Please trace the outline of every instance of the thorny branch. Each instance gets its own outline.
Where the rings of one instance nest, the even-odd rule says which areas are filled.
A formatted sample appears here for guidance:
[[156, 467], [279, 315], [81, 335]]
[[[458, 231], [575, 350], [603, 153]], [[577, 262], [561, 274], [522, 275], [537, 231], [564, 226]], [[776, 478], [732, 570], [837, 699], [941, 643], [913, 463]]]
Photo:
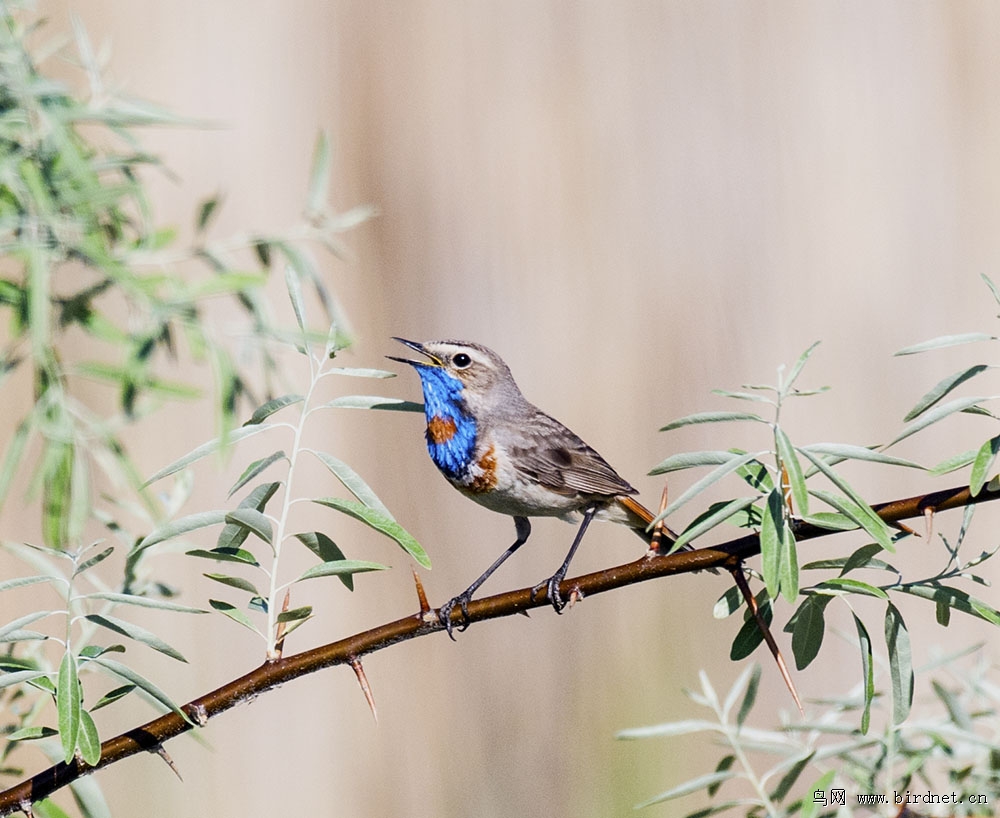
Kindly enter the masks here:
[[[100, 761], [92, 767], [78, 758], [69, 764], [59, 763], [0, 793], [0, 817], [20, 810], [30, 815], [30, 805], [83, 776], [143, 751], [159, 752], [166, 741], [197, 726], [204, 726], [209, 720], [240, 703], [298, 677], [332, 666], [344, 664], [359, 668], [362, 656], [404, 641], [445, 629], [434, 610], [420, 612], [317, 648], [267, 662], [248, 673], [182, 706], [187, 719], [173, 711], [102, 743]], [[560, 589], [564, 596], [586, 597], [655, 578], [713, 568], [738, 569], [742, 561], [759, 553], [759, 536], [750, 534], [719, 545], [661, 556], [651, 552], [636, 561], [563, 581]], [[1000, 491], [986, 487], [974, 498], [967, 487], [959, 487], [872, 506], [883, 520], [890, 523], [1000, 498]], [[532, 601], [529, 587], [471, 601], [468, 608], [470, 622], [509, 616], [549, 604], [545, 597]], [[838, 532], [800, 523], [793, 529], [797, 542]]]

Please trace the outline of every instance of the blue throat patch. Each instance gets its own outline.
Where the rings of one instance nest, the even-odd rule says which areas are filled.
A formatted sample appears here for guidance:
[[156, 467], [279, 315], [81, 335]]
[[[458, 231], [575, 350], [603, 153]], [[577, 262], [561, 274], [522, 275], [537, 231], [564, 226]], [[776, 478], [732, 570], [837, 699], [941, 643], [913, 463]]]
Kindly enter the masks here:
[[449, 478], [458, 479], [465, 475], [472, 460], [476, 444], [477, 430], [475, 419], [466, 412], [462, 398], [463, 384], [439, 367], [419, 364], [415, 366], [421, 380], [425, 407], [427, 445], [430, 456], [439, 469]]

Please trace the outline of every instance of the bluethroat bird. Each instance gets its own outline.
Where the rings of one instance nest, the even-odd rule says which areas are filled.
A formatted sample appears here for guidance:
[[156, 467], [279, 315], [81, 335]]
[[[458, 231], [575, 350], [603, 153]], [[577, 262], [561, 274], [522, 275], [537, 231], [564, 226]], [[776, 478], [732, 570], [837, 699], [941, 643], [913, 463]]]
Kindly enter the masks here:
[[460, 631], [468, 626], [468, 604], [475, 592], [499, 566], [527, 541], [530, 534], [529, 517], [547, 516], [582, 521], [565, 560], [553, 576], [533, 588], [532, 599], [544, 586], [548, 600], [559, 614], [565, 605], [559, 587], [591, 521], [596, 517], [629, 525], [648, 541], [643, 532], [654, 516], [631, 496], [638, 492], [592, 448], [565, 426], [524, 399], [506, 364], [496, 353], [479, 344], [455, 340], [419, 342], [393, 338], [426, 357], [424, 361], [386, 356], [414, 367], [420, 376], [424, 398], [427, 446], [432, 460], [448, 481], [463, 494], [491, 510], [514, 517], [516, 541], [467, 589], [440, 608], [438, 617], [452, 639], [452, 612], [457, 605], [465, 618]]

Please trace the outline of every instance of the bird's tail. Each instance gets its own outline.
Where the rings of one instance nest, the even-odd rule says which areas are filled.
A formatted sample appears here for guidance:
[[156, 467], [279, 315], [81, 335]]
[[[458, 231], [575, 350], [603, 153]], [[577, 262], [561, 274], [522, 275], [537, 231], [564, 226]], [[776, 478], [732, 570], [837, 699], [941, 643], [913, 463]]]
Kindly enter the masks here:
[[[623, 495], [616, 498], [617, 503], [626, 513], [628, 518], [627, 523], [645, 542], [652, 545], [654, 534], [646, 530], [656, 517], [653, 513], [631, 496]], [[658, 553], [665, 554], [669, 552], [678, 535], [665, 525], [663, 525], [658, 549]], [[681, 550], [692, 550], [691, 545], [684, 545]]]

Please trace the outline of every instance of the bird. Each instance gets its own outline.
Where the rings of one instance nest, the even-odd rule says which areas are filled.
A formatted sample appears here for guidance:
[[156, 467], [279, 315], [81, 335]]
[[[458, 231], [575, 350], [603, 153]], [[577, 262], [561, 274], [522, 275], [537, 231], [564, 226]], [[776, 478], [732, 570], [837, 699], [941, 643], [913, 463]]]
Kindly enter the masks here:
[[505, 362], [495, 351], [475, 342], [452, 340], [417, 342], [393, 336], [395, 340], [424, 356], [424, 361], [386, 355], [389, 359], [412, 366], [419, 376], [423, 390], [427, 449], [439, 471], [459, 492], [488, 509], [513, 517], [517, 540], [464, 591], [439, 608], [439, 620], [453, 640], [452, 613], [457, 606], [464, 617], [458, 631], [467, 629], [469, 621], [468, 605], [477, 589], [530, 538], [530, 517], [556, 517], [581, 523], [567, 555], [556, 573], [532, 589], [533, 601], [544, 587], [550, 604], [560, 614], [566, 604], [559, 587], [591, 521], [596, 518], [626, 524], [649, 542], [650, 536], [644, 532], [655, 517], [634, 498], [638, 491], [619, 475], [596, 450], [558, 421], [525, 399]]

